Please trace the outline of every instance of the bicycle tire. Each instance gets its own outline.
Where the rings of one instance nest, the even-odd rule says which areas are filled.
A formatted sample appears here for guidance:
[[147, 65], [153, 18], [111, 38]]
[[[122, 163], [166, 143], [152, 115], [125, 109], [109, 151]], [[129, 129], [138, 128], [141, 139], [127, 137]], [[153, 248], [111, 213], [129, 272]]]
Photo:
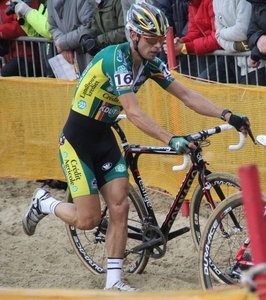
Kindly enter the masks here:
[[[72, 226], [66, 225], [67, 234], [75, 252], [79, 258], [90, 271], [95, 274], [105, 274], [106, 272], [107, 254], [105, 246], [105, 234], [107, 226], [105, 224], [105, 230], [101, 229], [98, 235], [94, 235], [99, 228], [99, 226], [92, 230], [80, 230]], [[130, 273], [142, 273], [148, 263], [149, 257], [146, 250], [143, 250], [138, 253], [132, 253], [127, 251], [141, 243], [143, 239], [139, 240], [128, 238], [127, 240], [126, 249], [123, 266], [123, 272]], [[128, 220], [128, 226], [137, 226], [138, 230], [142, 233], [142, 222], [145, 217], [145, 209], [141, 197], [131, 184], [128, 199], [130, 205]], [[65, 201], [73, 204], [73, 200], [68, 190], [67, 191]], [[103, 221], [108, 225], [108, 209]], [[105, 205], [101, 198], [101, 205]], [[128, 231], [129, 234], [131, 229], [129, 227]]]
[[[219, 204], [210, 217], [206, 225], [200, 242], [199, 253], [199, 272], [200, 284], [204, 290], [210, 289], [218, 287], [221, 288], [228, 285], [236, 285], [240, 283], [240, 278], [230, 276], [228, 272], [231, 270], [235, 262], [235, 256], [245, 241], [248, 237], [248, 232], [241, 192], [237, 192], [229, 197]], [[230, 215], [232, 211], [240, 227], [235, 226]], [[249, 255], [249, 261], [252, 261], [250, 248], [248, 247], [245, 253]], [[236, 270], [241, 276], [241, 266], [237, 266]], [[219, 224], [222, 224], [224, 231], [223, 233], [220, 229]], [[264, 194], [263, 196], [264, 203], [266, 200]]]
[[[192, 195], [190, 202], [190, 209], [189, 218], [192, 238], [196, 248], [198, 251], [201, 235], [204, 230], [205, 225], [208, 219], [212, 212], [212, 210], [199, 183], [195, 189]], [[230, 195], [235, 193], [240, 190], [240, 185], [238, 177], [232, 174], [224, 172], [217, 172], [209, 174], [206, 178], [206, 182], [209, 187], [208, 191], [214, 201], [215, 206]], [[218, 195], [214, 187], [218, 187], [216, 186], [220, 187], [223, 193], [223, 197]]]

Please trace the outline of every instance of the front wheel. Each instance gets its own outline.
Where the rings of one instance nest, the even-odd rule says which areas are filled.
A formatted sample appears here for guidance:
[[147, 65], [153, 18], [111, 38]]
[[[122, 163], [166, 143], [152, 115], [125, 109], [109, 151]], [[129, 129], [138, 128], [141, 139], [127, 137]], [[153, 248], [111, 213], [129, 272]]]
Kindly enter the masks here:
[[217, 205], [226, 198], [240, 190], [240, 185], [238, 177], [232, 174], [224, 172], [217, 172], [206, 175], [205, 186], [206, 189], [205, 194], [200, 184], [197, 185], [193, 193], [190, 203], [190, 212], [189, 216], [190, 220], [190, 225], [193, 241], [197, 249], [198, 250], [202, 232], [204, 231], [205, 225], [212, 212]]
[[[253, 265], [252, 260], [247, 227], [241, 191], [230, 196], [220, 204], [219, 204], [210, 217], [206, 225], [200, 242], [199, 253], [199, 272], [200, 282], [203, 289], [221, 288], [230, 285], [235, 285], [241, 283], [241, 272], [248, 269]], [[266, 199], [265, 196], [263, 196], [264, 203]]]
[[[102, 218], [100, 224], [92, 230], [80, 230], [72, 226], [66, 225], [67, 234], [74, 249], [77, 255], [88, 269], [95, 274], [102, 274], [107, 272], [107, 252], [105, 246], [105, 236], [108, 225], [109, 216], [107, 207], [101, 197], [102, 213]], [[145, 215], [145, 209], [141, 198], [132, 185], [130, 185], [130, 191], [128, 196], [128, 200], [130, 205], [128, 219], [128, 237], [124, 257], [123, 272], [132, 273], [142, 273], [148, 263], [149, 257], [145, 250], [136, 252], [132, 251], [133, 248], [142, 243], [142, 234], [143, 230], [142, 226]], [[73, 199], [67, 189], [66, 198], [66, 202], [73, 203]]]

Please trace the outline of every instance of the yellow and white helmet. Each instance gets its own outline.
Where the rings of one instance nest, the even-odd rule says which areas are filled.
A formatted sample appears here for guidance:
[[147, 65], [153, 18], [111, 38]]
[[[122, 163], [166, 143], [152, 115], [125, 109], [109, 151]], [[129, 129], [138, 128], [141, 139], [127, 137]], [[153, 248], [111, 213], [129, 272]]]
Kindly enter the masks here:
[[164, 13], [159, 9], [154, 6], [144, 2], [138, 4], [132, 4], [127, 14], [127, 22], [126, 27], [129, 31], [133, 31], [141, 35], [161, 36], [165, 36], [169, 28], [169, 24], [167, 19]]

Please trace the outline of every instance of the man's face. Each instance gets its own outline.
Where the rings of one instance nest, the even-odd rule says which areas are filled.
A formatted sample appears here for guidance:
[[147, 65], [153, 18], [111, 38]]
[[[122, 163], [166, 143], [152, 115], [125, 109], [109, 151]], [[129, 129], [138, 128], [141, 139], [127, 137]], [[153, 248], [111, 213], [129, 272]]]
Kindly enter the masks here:
[[137, 35], [133, 38], [138, 39], [138, 50], [143, 58], [150, 60], [153, 60], [158, 54], [161, 50], [162, 45], [165, 41], [165, 36], [149, 36], [141, 35]]

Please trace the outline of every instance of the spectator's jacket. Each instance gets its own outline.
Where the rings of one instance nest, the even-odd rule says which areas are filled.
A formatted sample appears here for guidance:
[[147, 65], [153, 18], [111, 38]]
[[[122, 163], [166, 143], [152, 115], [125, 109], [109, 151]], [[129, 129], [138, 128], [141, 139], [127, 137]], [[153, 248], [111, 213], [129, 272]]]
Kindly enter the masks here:
[[55, 41], [60, 37], [59, 43], [59, 47], [63, 50], [75, 50], [78, 64], [81, 73], [84, 70], [91, 59], [91, 55], [82, 53], [81, 47], [79, 42], [81, 34], [84, 30], [90, 27], [91, 23], [91, 19], [93, 14], [96, 7], [94, 1], [84, 0], [48, 0], [47, 5], [48, 12], [48, 16], [49, 30], [53, 37]]
[[[12, 14], [8, 16], [6, 15], [5, 11], [8, 7], [9, 6], [8, 1], [0, 1], [0, 39], [7, 39], [5, 40], [13, 39], [17, 38], [21, 36], [26, 36], [25, 32], [21, 27], [18, 22], [16, 14]], [[17, 54], [16, 43], [12, 41], [11, 46], [11, 51], [12, 57], [24, 57], [24, 50], [22, 42], [18, 42], [18, 48], [19, 52]], [[26, 45], [26, 52], [28, 61], [32, 61], [32, 53], [30, 45]], [[37, 8], [39, 5], [37, 0], [33, 0], [27, 2], [28, 5], [33, 8]], [[9, 55], [8, 55], [5, 57], [8, 63], [9, 60]]]
[[215, 15], [216, 37], [221, 47], [225, 50], [231, 52], [237, 52], [234, 47], [234, 42], [243, 41], [247, 41], [247, 34], [248, 26], [251, 15], [251, 4], [244, 0], [234, 0], [236, 1], [228, 0], [213, 0], [213, 7]]
[[266, 1], [252, 0], [246, 0], [253, 4], [252, 5], [252, 9], [251, 18], [247, 34], [248, 40], [248, 44], [251, 51], [251, 57], [254, 61], [258, 61], [261, 59], [266, 60], [266, 55], [260, 53], [260, 52], [257, 46], [257, 42], [261, 35], [266, 35]]
[[[247, 34], [248, 26], [251, 15], [251, 4], [244, 0], [234, 0], [236, 1], [228, 0], [213, 0], [213, 7], [215, 15], [216, 38], [221, 47], [225, 50], [234, 53], [238, 51], [234, 47], [234, 42], [247, 41]], [[241, 74], [243, 77], [246, 73], [255, 70], [251, 68], [247, 68], [248, 65], [247, 58], [240, 55], [237, 59], [238, 66], [241, 68]]]
[[101, 49], [109, 45], [122, 43], [126, 41], [125, 29], [121, 1], [119, 0], [106, 0], [103, 5], [96, 9], [92, 18], [91, 27], [83, 32], [81, 35], [88, 34], [95, 38], [97, 37], [97, 41]]
[[48, 15], [48, 11], [46, 5], [42, 4], [40, 4], [39, 8], [35, 10], [35, 9], [31, 10], [28, 15], [24, 18], [25, 22], [22, 26], [23, 30], [27, 33], [28, 36], [36, 37], [37, 36], [41, 36], [48, 39], [52, 39], [52, 35], [49, 31]]
[[181, 37], [187, 34], [188, 12], [188, 5], [182, 0], [159, 0], [159, 5], [158, 3], [159, 8], [163, 11], [167, 18], [170, 26], [174, 28], [174, 36], [177, 37]]
[[215, 36], [214, 12], [213, 9], [212, 0], [193, 0], [192, 4], [189, 5], [189, 14], [188, 31], [186, 35], [181, 39], [185, 42], [187, 53], [194, 53], [197, 55], [203, 55], [212, 52], [221, 48], [216, 39]]

